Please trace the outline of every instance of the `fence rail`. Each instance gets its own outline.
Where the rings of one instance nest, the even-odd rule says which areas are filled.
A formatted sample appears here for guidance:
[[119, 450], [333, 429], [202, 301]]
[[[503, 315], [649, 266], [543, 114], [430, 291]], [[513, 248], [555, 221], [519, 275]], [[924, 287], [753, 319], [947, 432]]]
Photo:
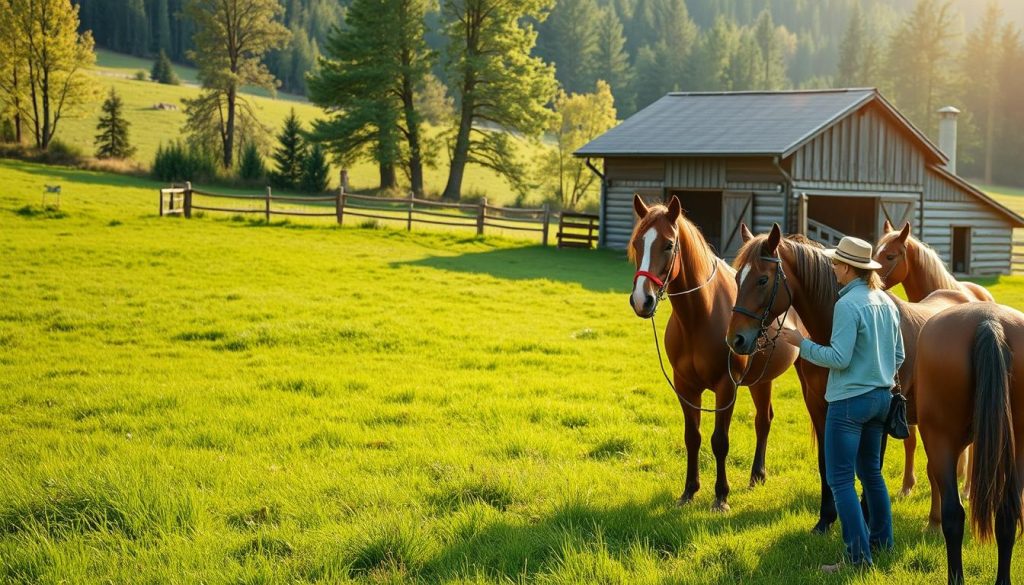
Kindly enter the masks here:
[[[375, 197], [339, 191], [331, 196], [274, 196], [269, 186], [263, 195], [247, 195], [214, 193], [193, 189], [191, 183], [160, 190], [159, 207], [161, 215], [179, 215], [190, 219], [193, 211], [206, 211], [242, 214], [262, 214], [268, 223], [272, 216], [334, 217], [339, 225], [343, 225], [346, 216], [378, 220], [404, 222], [408, 231], [414, 223], [455, 227], [475, 228], [479, 236], [488, 228], [540, 234], [543, 245], [548, 244], [551, 221], [555, 215], [565, 227], [580, 227], [588, 230], [586, 247], [590, 247], [590, 241], [596, 242], [597, 216], [564, 212], [560, 214], [551, 212], [548, 205], [532, 209], [504, 207], [489, 205], [484, 197], [479, 204], [440, 202], [416, 198], [411, 195], [404, 198]], [[263, 204], [258, 206], [234, 207], [195, 202], [197, 198], [236, 200]], [[333, 209], [321, 212], [279, 207], [288, 204], [309, 204]], [[564, 224], [566, 217], [588, 218], [588, 224]], [[561, 247], [564, 229], [559, 229], [559, 247]], [[581, 234], [568, 234], [570, 239]]]
[[1021, 236], [1016, 232], [1019, 230], [1014, 230], [1014, 234], [1015, 238], [1012, 240], [1011, 251], [1011, 258], [1010, 273], [1015, 275], [1024, 274], [1024, 240], [1016, 239], [1016, 238]]

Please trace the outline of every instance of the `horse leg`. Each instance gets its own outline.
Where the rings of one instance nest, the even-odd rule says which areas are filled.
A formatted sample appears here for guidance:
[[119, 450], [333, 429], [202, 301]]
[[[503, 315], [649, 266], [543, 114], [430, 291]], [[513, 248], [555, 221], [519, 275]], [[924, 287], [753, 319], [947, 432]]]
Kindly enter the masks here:
[[755, 422], [756, 444], [750, 479], [750, 487], [765, 483], [767, 476], [765, 460], [766, 456], [767, 440], [774, 415], [771, 400], [772, 382], [763, 382], [755, 385], [750, 388], [756, 411]]
[[818, 522], [811, 531], [816, 534], [825, 534], [837, 518], [837, 513], [833, 494], [827, 482], [825, 463], [824, 440], [824, 430], [827, 411], [827, 403], [824, 399], [824, 389], [827, 382], [828, 370], [811, 366], [805, 362], [797, 361], [797, 372], [800, 379], [806, 407], [811, 418], [817, 450], [821, 498]]
[[932, 450], [929, 454], [929, 469], [939, 485], [941, 494], [941, 524], [946, 546], [947, 560], [947, 576], [949, 585], [963, 584], [962, 546], [965, 524], [965, 513], [959, 497], [958, 483], [956, 475], [956, 463], [957, 455], [954, 449], [944, 444], [941, 448]]
[[973, 469], [973, 459], [970, 454], [972, 445], [968, 445], [961, 455], [958, 461], [957, 472], [958, 478], [965, 480], [962, 492], [962, 499], [969, 499], [971, 476]]
[[702, 389], [683, 386], [680, 379], [676, 377], [677, 394], [684, 414], [684, 438], [687, 455], [687, 469], [684, 490], [678, 501], [679, 505], [684, 505], [692, 501], [694, 494], [700, 489], [699, 474], [699, 453], [702, 440], [700, 430], [701, 411], [686, 404], [684, 400], [698, 407], [701, 407], [701, 397]]
[[1010, 498], [1021, 498], [1021, 492], [1014, 493], [1007, 493], [996, 514], [995, 521], [995, 532], [998, 549], [998, 561], [996, 585], [1010, 585], [1011, 581], [1010, 577], [1011, 559], [1016, 537], [1018, 518], [1011, 513], [1009, 503]]
[[904, 440], [905, 462], [903, 484], [900, 493], [900, 497], [905, 497], [910, 494], [917, 481], [914, 465], [917, 442], [917, 425], [909, 425], [909, 436]]
[[726, 461], [729, 449], [729, 432], [736, 396], [739, 389], [728, 380], [715, 387], [716, 404], [715, 427], [711, 440], [716, 462], [715, 500], [711, 510], [723, 512], [730, 510], [727, 500], [730, 488], [727, 478], [727, 468]]

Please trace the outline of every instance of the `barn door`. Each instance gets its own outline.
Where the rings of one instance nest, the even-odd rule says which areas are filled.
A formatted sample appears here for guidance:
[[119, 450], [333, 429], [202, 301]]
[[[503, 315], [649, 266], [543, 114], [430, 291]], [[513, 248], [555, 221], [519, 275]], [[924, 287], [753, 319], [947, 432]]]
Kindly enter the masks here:
[[742, 239], [740, 227], [741, 221], [753, 230], [753, 192], [724, 192], [722, 196], [722, 230], [721, 247], [718, 253], [724, 258], [730, 259], [735, 257], [742, 244]]
[[904, 224], [908, 222], [914, 227], [914, 221], [917, 201], [916, 197], [909, 196], [900, 198], [894, 197], [880, 197], [878, 200], [878, 207], [875, 239], [877, 240], [882, 235], [884, 223], [887, 219], [893, 227], [900, 230]]

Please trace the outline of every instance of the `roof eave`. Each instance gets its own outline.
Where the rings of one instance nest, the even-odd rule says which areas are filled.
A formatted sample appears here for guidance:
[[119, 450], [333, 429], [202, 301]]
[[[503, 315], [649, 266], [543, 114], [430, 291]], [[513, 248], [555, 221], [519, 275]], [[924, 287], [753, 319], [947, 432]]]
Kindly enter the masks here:
[[749, 157], [773, 157], [780, 156], [781, 152], [744, 152], [740, 151], [720, 152], [701, 152], [697, 153], [687, 152], [640, 152], [636, 151], [620, 152], [585, 152], [577, 151], [572, 154], [578, 158], [614, 158], [618, 157], [625, 158], [650, 157], [659, 158], [700, 157], [698, 158]]
[[931, 165], [930, 168], [945, 178], [971, 193], [993, 208], [1002, 213], [1012, 223], [1013, 227], [1024, 227], [1024, 217], [1011, 210], [962, 178], [949, 171], [941, 165]]

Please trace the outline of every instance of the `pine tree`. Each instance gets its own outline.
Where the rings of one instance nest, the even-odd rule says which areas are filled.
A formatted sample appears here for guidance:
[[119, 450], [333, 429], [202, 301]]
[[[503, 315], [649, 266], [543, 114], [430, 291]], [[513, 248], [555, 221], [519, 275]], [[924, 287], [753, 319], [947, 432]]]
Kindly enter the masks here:
[[97, 127], [99, 134], [95, 135], [96, 157], [101, 159], [114, 158], [127, 159], [134, 155], [136, 149], [130, 145], [128, 134], [129, 122], [125, 120], [122, 113], [123, 103], [120, 97], [112, 87], [108, 96], [102, 106], [103, 113], [100, 118]]
[[274, 150], [272, 157], [275, 162], [275, 169], [271, 174], [271, 181], [277, 186], [293, 189], [297, 187], [302, 175], [302, 164], [307, 154], [308, 146], [304, 137], [301, 125], [293, 108], [286, 119], [281, 133], [277, 136], [279, 147]]
[[175, 72], [169, 58], [162, 48], [160, 49], [158, 57], [153, 66], [150, 76], [152, 80], [162, 84], [179, 85], [180, 81]]
[[253, 183], [262, 180], [265, 174], [265, 166], [257, 145], [253, 142], [247, 142], [243, 148], [238, 172], [239, 178], [246, 182]]
[[566, 91], [574, 93], [584, 91], [594, 83], [594, 72], [598, 47], [598, 20], [601, 12], [595, 0], [560, 0], [555, 6], [548, 18], [538, 26], [538, 42], [535, 53], [547, 62], [556, 64], [556, 77]]
[[864, 25], [864, 18], [858, 1], [854, 5], [848, 26], [840, 43], [840, 48], [838, 70], [836, 76], [836, 86], [841, 87], [853, 87], [865, 85], [865, 80], [861, 79], [863, 57], [866, 47]]
[[[961, 60], [961, 68], [963, 76], [962, 99], [966, 110], [970, 112], [981, 137], [981, 153], [969, 152], [958, 160], [965, 161], [980, 157], [982, 164], [983, 183], [992, 184], [993, 170], [992, 164], [995, 146], [995, 137], [997, 121], [997, 102], [1001, 89], [1001, 81], [998, 70], [1001, 57], [1000, 33], [1003, 27], [1001, 10], [996, 2], [989, 2], [983, 21], [969, 34]], [[961, 148], [967, 146], [961, 142]]]
[[320, 144], [315, 143], [302, 163], [302, 173], [299, 184], [300, 190], [306, 193], [318, 194], [324, 192], [327, 188], [328, 184], [329, 166], [327, 162], [325, 152]]
[[633, 74], [629, 62], [629, 56], [625, 49], [625, 39], [621, 22], [612, 6], [601, 9], [598, 21], [597, 46], [594, 61], [594, 79], [607, 81], [610, 86], [618, 112], [624, 116], [630, 115], [636, 111], [635, 96], [629, 89]]

